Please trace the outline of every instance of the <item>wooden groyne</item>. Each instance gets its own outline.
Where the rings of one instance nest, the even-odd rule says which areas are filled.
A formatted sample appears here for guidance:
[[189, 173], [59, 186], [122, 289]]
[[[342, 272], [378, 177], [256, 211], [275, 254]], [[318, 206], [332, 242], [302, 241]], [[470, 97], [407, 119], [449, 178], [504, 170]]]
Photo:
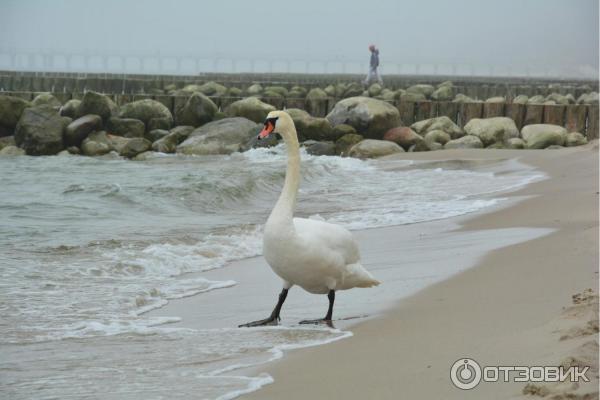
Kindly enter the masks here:
[[[330, 84], [360, 82], [364, 79], [364, 75], [348, 74], [225, 74], [208, 73], [190, 76], [72, 73], [0, 71], [0, 91], [25, 92], [82, 93], [89, 90], [110, 94], [119, 94], [136, 95], [152, 93], [173, 86], [180, 88], [189, 84], [198, 84], [213, 81], [228, 87], [236, 87], [243, 89], [254, 83], [260, 83], [264, 85], [280, 85], [289, 89], [296, 84], [309, 89], [315, 87], [324, 87]], [[435, 85], [447, 80], [451, 80], [455, 91], [477, 99], [485, 99], [496, 96], [503, 96], [509, 100], [518, 95], [526, 95], [530, 97], [536, 95], [546, 96], [552, 93], [571, 94], [577, 98], [585, 92], [598, 91], [598, 81], [586, 80], [567, 80], [538, 78], [494, 77], [436, 76], [410, 75], [391, 75], [384, 77], [386, 88], [394, 90], [421, 83], [431, 84]]]
[[[578, 104], [561, 105], [539, 104], [518, 104], [511, 101], [517, 95], [547, 95], [551, 93], [572, 94], [576, 97], [591, 90], [598, 90], [598, 81], [571, 81], [537, 80], [514, 78], [477, 78], [453, 77], [453, 93], [462, 93], [474, 98], [484, 99], [495, 96], [503, 96], [507, 102], [492, 102], [413, 101], [397, 100], [392, 102], [398, 109], [405, 125], [433, 117], [446, 116], [462, 128], [472, 118], [485, 118], [503, 116], [513, 119], [519, 129], [528, 124], [548, 123], [563, 126], [570, 132], [577, 131], [592, 139], [599, 137], [598, 121], [599, 117], [598, 105]], [[81, 99], [85, 91], [92, 90], [107, 94], [119, 105], [142, 99], [154, 99], [165, 105], [173, 114], [176, 109], [187, 101], [188, 96], [161, 94], [150, 94], [154, 91], [166, 90], [169, 86], [182, 87], [189, 84], [213, 81], [229, 87], [245, 88], [254, 83], [276, 84], [290, 88], [295, 85], [309, 87], [323, 87], [329, 84], [359, 81], [363, 76], [345, 75], [254, 74], [209, 74], [188, 77], [172, 76], [129, 75], [125, 76], [90, 74], [76, 74], [0, 72], [0, 94], [9, 95], [31, 100], [41, 92], [50, 92], [63, 103], [71, 99]], [[298, 108], [307, 110], [315, 117], [324, 117], [341, 98], [331, 97], [316, 99], [269, 97], [261, 96], [262, 100], [279, 108]], [[397, 76], [387, 78], [386, 87], [395, 88], [405, 87], [419, 83], [437, 84], [445, 77], [425, 77]], [[224, 96], [210, 97], [222, 110], [232, 103], [243, 98]]]

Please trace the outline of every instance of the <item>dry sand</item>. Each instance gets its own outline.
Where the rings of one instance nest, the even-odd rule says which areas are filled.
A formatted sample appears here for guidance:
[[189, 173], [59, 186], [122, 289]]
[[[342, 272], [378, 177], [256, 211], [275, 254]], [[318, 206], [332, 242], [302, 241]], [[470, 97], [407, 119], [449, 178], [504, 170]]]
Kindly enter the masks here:
[[[360, 323], [352, 328], [353, 337], [327, 345], [290, 352], [281, 360], [266, 366], [264, 370], [273, 376], [276, 382], [244, 397], [252, 399], [497, 399], [526, 398], [580, 399], [598, 398], [598, 297], [598, 201], [598, 145], [597, 141], [583, 147], [557, 150], [459, 150], [404, 154], [397, 156], [406, 159], [485, 159], [516, 158], [547, 173], [550, 179], [535, 183], [511, 195], [530, 197], [510, 207], [479, 215], [463, 223], [463, 231], [517, 227], [554, 228], [555, 232], [537, 239], [492, 251], [480, 260], [476, 266], [422, 291], [402, 301], [382, 316]], [[452, 386], [449, 376], [451, 364], [462, 357], [471, 357], [483, 365], [592, 365], [591, 382], [580, 386], [567, 384], [482, 383], [473, 390], [463, 391]]]

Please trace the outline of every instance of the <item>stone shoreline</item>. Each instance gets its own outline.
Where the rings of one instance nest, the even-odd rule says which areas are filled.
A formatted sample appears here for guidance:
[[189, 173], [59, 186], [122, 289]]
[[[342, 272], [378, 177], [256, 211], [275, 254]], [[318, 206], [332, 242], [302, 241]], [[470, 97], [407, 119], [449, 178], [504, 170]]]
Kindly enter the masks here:
[[[114, 152], [126, 158], [145, 159], [154, 152], [198, 155], [224, 154], [277, 144], [276, 138], [260, 143], [254, 139], [267, 113], [290, 102], [285, 99], [301, 99], [303, 107], [287, 108], [297, 127], [299, 139], [310, 153], [317, 155], [336, 155], [370, 158], [406, 151], [427, 151], [458, 148], [524, 148], [535, 149], [567, 147], [581, 145], [598, 135], [598, 93], [583, 93], [577, 100], [573, 95], [553, 93], [545, 97], [520, 95], [507, 104], [504, 97], [486, 99], [485, 103], [454, 92], [453, 83], [448, 81], [436, 86], [421, 84], [393, 91], [374, 83], [366, 91], [357, 83], [340, 84], [308, 90], [298, 85], [289, 90], [282, 86], [265, 87], [256, 83], [244, 89], [227, 88], [214, 82], [174, 89], [177, 101], [171, 109], [159, 100], [147, 98], [119, 105], [110, 96], [92, 91], [85, 92], [81, 100], [71, 99], [64, 103], [49, 93], [40, 93], [31, 102], [18, 97], [0, 95], [0, 155], [36, 155], [77, 154], [96, 156]], [[408, 114], [401, 105], [423, 102], [433, 104], [430, 99], [456, 112], [457, 106], [478, 105], [481, 112], [468, 114], [462, 127], [442, 112]], [[521, 111], [510, 118], [503, 115], [508, 104]], [[212, 101], [216, 98], [226, 98], [233, 93], [240, 99], [229, 103]], [[542, 111], [539, 116], [530, 116], [528, 104]], [[327, 107], [327, 99], [340, 99], [332, 107]], [[569, 104], [580, 113], [564, 113]], [[549, 114], [549, 110], [556, 110], [560, 118]], [[440, 115], [415, 121], [416, 117]], [[492, 112], [501, 108], [503, 112]]]

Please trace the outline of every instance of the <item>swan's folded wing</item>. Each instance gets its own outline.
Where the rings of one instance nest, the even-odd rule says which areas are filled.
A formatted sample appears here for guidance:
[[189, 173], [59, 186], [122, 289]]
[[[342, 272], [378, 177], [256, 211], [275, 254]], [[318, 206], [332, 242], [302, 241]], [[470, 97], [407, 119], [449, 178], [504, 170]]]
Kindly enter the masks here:
[[299, 218], [294, 218], [294, 224], [298, 237], [305, 243], [308, 248], [320, 253], [335, 253], [342, 257], [344, 264], [350, 264], [358, 262], [360, 258], [359, 248], [351, 233], [343, 227], [318, 220]]

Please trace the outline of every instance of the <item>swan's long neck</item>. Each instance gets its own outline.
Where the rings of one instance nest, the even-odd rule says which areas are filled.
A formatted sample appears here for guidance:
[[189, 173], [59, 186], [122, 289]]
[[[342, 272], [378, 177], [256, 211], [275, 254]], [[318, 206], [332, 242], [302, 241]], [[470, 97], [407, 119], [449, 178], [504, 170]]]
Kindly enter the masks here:
[[269, 218], [269, 222], [286, 222], [292, 220], [295, 208], [297, 194], [299, 186], [300, 176], [300, 158], [299, 145], [296, 134], [295, 127], [286, 125], [286, 132], [281, 132], [283, 138], [286, 144], [287, 150], [287, 166], [284, 186], [280, 196]]

